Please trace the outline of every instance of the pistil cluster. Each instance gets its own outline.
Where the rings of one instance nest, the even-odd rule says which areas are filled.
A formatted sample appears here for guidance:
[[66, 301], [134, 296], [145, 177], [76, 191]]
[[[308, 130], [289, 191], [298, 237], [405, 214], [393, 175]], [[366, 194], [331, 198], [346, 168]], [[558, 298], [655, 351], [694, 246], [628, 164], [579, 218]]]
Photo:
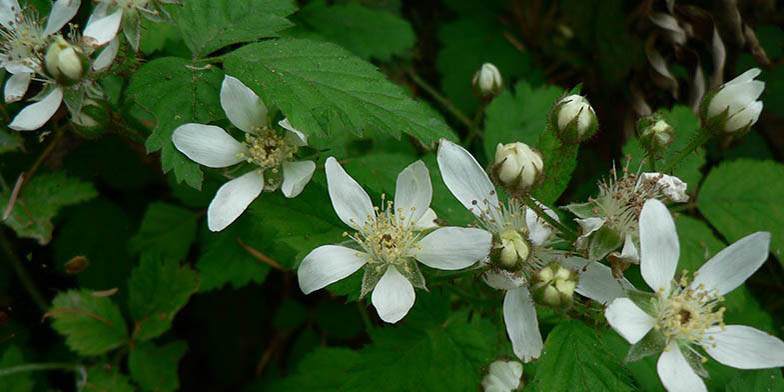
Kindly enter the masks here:
[[32, 69], [38, 68], [38, 64], [33, 63], [43, 50], [47, 43], [47, 39], [35, 9], [16, 10], [12, 9], [15, 14], [15, 19], [9, 22], [9, 29], [0, 25], [0, 49], [4, 56], [1, 63], [20, 63]]
[[253, 133], [246, 133], [246, 139], [244, 143], [250, 153], [246, 154], [242, 153], [240, 157], [251, 163], [258, 165], [261, 169], [276, 168], [285, 161], [292, 159], [296, 153], [298, 149], [296, 145], [286, 140], [285, 136], [267, 127], [265, 127]]

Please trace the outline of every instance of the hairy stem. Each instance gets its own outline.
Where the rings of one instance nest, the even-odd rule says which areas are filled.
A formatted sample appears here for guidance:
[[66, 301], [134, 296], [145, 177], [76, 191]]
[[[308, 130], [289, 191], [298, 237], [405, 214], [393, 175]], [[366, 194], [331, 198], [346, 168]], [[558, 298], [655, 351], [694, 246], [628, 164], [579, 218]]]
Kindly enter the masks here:
[[38, 307], [40, 308], [42, 312], [46, 312], [48, 307], [45, 298], [36, 286], [32, 279], [31, 279], [18, 256], [14, 252], [10, 243], [3, 232], [0, 230], [0, 247], [6, 255], [5, 259], [12, 265], [20, 281]]
[[700, 129], [695, 137], [694, 137], [686, 148], [678, 152], [675, 156], [665, 167], [662, 171], [662, 173], [669, 173], [684, 159], [694, 151], [709, 141], [712, 136], [711, 133], [704, 129]]
[[51, 370], [76, 370], [82, 367], [82, 365], [77, 363], [52, 362], [50, 363], [36, 363], [19, 365], [6, 368], [0, 369], [0, 377], [8, 376], [16, 373], [32, 371]]
[[434, 88], [421, 78], [412, 68], [407, 69], [407, 73], [416, 84], [430, 95], [437, 101], [458, 120], [470, 129], [472, 126], [472, 121], [463, 113], [452, 104], [448, 99], [443, 96]]

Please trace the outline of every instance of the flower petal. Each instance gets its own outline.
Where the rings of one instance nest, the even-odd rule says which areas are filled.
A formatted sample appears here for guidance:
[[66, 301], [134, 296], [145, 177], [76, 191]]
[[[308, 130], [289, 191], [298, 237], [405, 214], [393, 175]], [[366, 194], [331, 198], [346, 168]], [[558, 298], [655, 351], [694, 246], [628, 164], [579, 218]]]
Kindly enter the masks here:
[[17, 73], [11, 75], [11, 77], [7, 80], [4, 91], [4, 98], [6, 103], [12, 103], [21, 100], [28, 88], [32, 75], [31, 73]]
[[285, 162], [282, 164], [283, 174], [283, 181], [281, 187], [283, 194], [288, 198], [293, 198], [300, 194], [304, 188], [311, 179], [316, 166], [313, 161], [300, 161], [296, 162]]
[[299, 285], [303, 293], [307, 294], [325, 287], [346, 277], [358, 270], [366, 263], [368, 255], [353, 249], [335, 245], [325, 245], [312, 250], [302, 261], [298, 268], [297, 273]]
[[49, 14], [46, 27], [44, 31], [44, 35], [48, 36], [58, 31], [77, 14], [81, 1], [79, 0], [57, 0], [53, 5], [50, 14]]
[[63, 90], [59, 87], [54, 89], [42, 100], [36, 103], [29, 105], [17, 114], [9, 126], [9, 128], [19, 131], [25, 131], [36, 130], [42, 126], [56, 113], [59, 108], [63, 98]]
[[415, 300], [415, 293], [412, 285], [394, 266], [390, 265], [377, 284], [371, 295], [371, 300], [379, 315], [382, 320], [388, 323], [395, 323], [403, 318], [408, 312], [413, 305]]
[[285, 118], [277, 123], [282, 127], [290, 132], [286, 136], [292, 143], [298, 146], [307, 146], [308, 140], [307, 136], [303, 133], [293, 127], [290, 123], [287, 118]]
[[696, 287], [702, 284], [708, 290], [716, 290], [718, 295], [723, 295], [731, 291], [740, 285], [759, 268], [768, 259], [771, 236], [769, 232], [758, 232], [740, 239], [718, 253], [702, 266], [697, 273], [691, 286]]
[[679, 255], [679, 244], [674, 222], [665, 205], [657, 199], [650, 199], [644, 204], [639, 221], [641, 256], [640, 266], [642, 275], [649, 287], [656, 291], [662, 288], [669, 288], [676, 271]]
[[12, 30], [13, 28], [12, 24], [15, 20], [16, 16], [21, 10], [17, 0], [0, 0], [0, 25], [7, 29]]
[[[529, 239], [535, 247], [544, 243], [552, 234], [552, 227], [537, 215], [535, 211], [529, 208], [526, 208], [526, 222], [529, 232]], [[534, 202], [545, 211], [545, 213], [549, 216], [557, 221], [560, 219], [557, 214], [537, 201]]]
[[394, 203], [395, 213], [403, 219], [405, 224], [415, 224], [427, 211], [430, 205], [432, 198], [432, 186], [428, 170], [424, 163], [420, 159], [410, 165], [400, 172], [397, 178]]
[[208, 208], [207, 214], [208, 228], [212, 231], [221, 231], [239, 217], [246, 209], [250, 203], [258, 197], [263, 188], [264, 182], [263, 175], [260, 170], [254, 170], [230, 181], [221, 186], [216, 193]]
[[[523, 369], [522, 364], [516, 361], [507, 361], [499, 360], [493, 362], [490, 366], [488, 371], [489, 375], [493, 376], [494, 386], [501, 388], [505, 391], [515, 391], [520, 385]], [[486, 388], [484, 392], [488, 392]]]
[[355, 180], [347, 174], [338, 161], [333, 156], [326, 159], [325, 168], [328, 186], [328, 192], [334, 208], [339, 218], [346, 224], [358, 231], [367, 221], [375, 219], [375, 212], [369, 196]]
[[421, 248], [416, 251], [414, 257], [424, 264], [432, 268], [447, 270], [456, 270], [468, 267], [488, 256], [492, 243], [492, 234], [484, 230], [476, 228], [446, 227], [437, 229], [420, 240], [418, 244]]
[[741, 369], [758, 369], [784, 367], [784, 342], [780, 339], [754, 328], [741, 325], [727, 325], [724, 330], [718, 326], [712, 327], [707, 330], [703, 341], [708, 343], [702, 346], [708, 354], [722, 364]]
[[496, 191], [485, 171], [470, 153], [462, 147], [446, 139], [442, 139], [438, 148], [437, 160], [443, 181], [455, 197], [468, 209], [477, 216], [482, 215], [484, 209], [490, 208], [491, 213], [496, 214], [499, 203]]
[[673, 343], [661, 355], [657, 363], [657, 369], [661, 382], [668, 392], [696, 392], [707, 391], [705, 384], [699, 376], [695, 373], [677, 345]]
[[577, 272], [579, 279], [576, 291], [582, 295], [605, 305], [610, 303], [617, 298], [625, 297], [625, 289], [634, 287], [625, 278], [617, 279], [612, 275], [611, 269], [603, 264], [578, 257], [571, 257], [563, 260], [562, 265]]
[[108, 69], [112, 64], [115, 58], [119, 48], [120, 44], [120, 40], [116, 37], [109, 42], [109, 43], [101, 52], [98, 56], [93, 63], [92, 68], [94, 71], [99, 72]]
[[231, 123], [240, 129], [246, 132], [252, 132], [254, 128], [260, 127], [266, 124], [267, 109], [257, 94], [245, 85], [238, 79], [226, 74], [221, 87], [220, 96], [221, 105]]
[[491, 287], [500, 290], [513, 290], [522, 287], [526, 282], [525, 275], [521, 272], [513, 272], [498, 268], [492, 268], [483, 273], [482, 277], [486, 284]]
[[641, 180], [655, 182], [661, 187], [662, 191], [666, 197], [673, 201], [682, 203], [688, 201], [690, 197], [686, 194], [687, 184], [678, 178], [677, 177], [655, 172], [647, 172], [641, 174]]
[[218, 168], [227, 167], [238, 163], [244, 160], [241, 154], [248, 154], [246, 147], [231, 136], [220, 127], [193, 123], [189, 123], [180, 126], [173, 131], [172, 141], [176, 148], [192, 160], [207, 167]]
[[113, 40], [117, 35], [123, 15], [122, 9], [121, 8], [106, 16], [92, 20], [85, 29], [84, 34], [85, 42], [94, 47], [100, 47]]
[[440, 226], [436, 223], [437, 217], [435, 212], [432, 208], [428, 208], [425, 214], [423, 214], [418, 221], [414, 223], [413, 229], [418, 231], [422, 231], [439, 227]]
[[524, 287], [513, 290], [508, 290], [504, 298], [503, 307], [504, 320], [508, 335], [511, 341], [515, 355], [525, 362], [529, 362], [539, 357], [543, 347], [543, 343], [538, 324], [533, 300], [527, 288]]
[[647, 334], [655, 324], [655, 319], [642, 310], [628, 298], [617, 298], [605, 309], [605, 316], [610, 326], [630, 343], [635, 344]]

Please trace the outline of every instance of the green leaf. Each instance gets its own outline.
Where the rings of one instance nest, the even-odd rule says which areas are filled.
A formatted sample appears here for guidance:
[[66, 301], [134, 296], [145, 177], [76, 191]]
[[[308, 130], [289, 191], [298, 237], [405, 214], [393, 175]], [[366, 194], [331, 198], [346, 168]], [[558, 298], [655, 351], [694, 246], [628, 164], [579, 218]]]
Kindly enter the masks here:
[[539, 144], [541, 135], [545, 132], [549, 113], [551, 108], [555, 102], [563, 93], [563, 89], [555, 86], [544, 86], [533, 88], [527, 81], [519, 81], [515, 87], [514, 94], [506, 90], [493, 100], [486, 110], [485, 115], [485, 125], [483, 139], [485, 152], [487, 157], [494, 157], [497, 144], [502, 143], [522, 142], [534, 147]]
[[784, 199], [784, 182], [779, 180], [784, 177], [784, 165], [771, 161], [759, 161], [743, 159], [730, 162], [726, 162], [711, 170], [698, 196], [698, 206], [700, 211], [706, 218], [728, 241], [733, 242], [756, 231], [769, 231], [772, 235], [771, 250], [779, 260], [784, 260], [782, 253], [784, 249], [784, 211], [781, 207]]
[[551, 204], [555, 202], [566, 189], [571, 178], [572, 173], [577, 166], [578, 144], [570, 145], [562, 143], [548, 125], [548, 128], [540, 137], [537, 149], [542, 155], [544, 166], [542, 173], [543, 181], [539, 187], [533, 190], [532, 195], [538, 200], [546, 204]]
[[169, 57], [149, 61], [133, 74], [127, 93], [127, 98], [144, 108], [156, 118], [157, 124], [145, 143], [148, 153], [161, 151], [161, 162], [164, 173], [173, 169], [178, 182], [184, 181], [189, 185], [197, 189], [201, 189], [202, 175], [198, 165], [176, 150], [171, 140], [174, 129], [180, 125], [191, 122], [206, 123], [226, 117], [219, 103], [219, 91], [222, 79], [222, 73], [214, 67], [191, 63], [184, 59]]
[[148, 340], [160, 335], [170, 328], [177, 311], [187, 303], [191, 295], [196, 292], [199, 286], [199, 277], [188, 266], [180, 267], [178, 260], [151, 255], [143, 254], [140, 265], [133, 270], [129, 282], [129, 308], [135, 324], [133, 334], [135, 340]]
[[92, 356], [102, 354], [127, 342], [127, 327], [119, 309], [110, 298], [94, 296], [89, 290], [71, 290], [66, 292], [59, 293], [53, 300], [53, 308], [45, 315], [53, 319], [52, 326], [57, 332], [66, 337], [66, 345], [74, 351], [83, 356]]
[[178, 363], [187, 350], [187, 344], [183, 341], [177, 341], [160, 347], [148, 342], [141, 343], [133, 347], [129, 355], [128, 365], [132, 379], [142, 387], [144, 391], [161, 392], [175, 391], [179, 388], [178, 367]]
[[394, 55], [398, 55], [415, 45], [416, 38], [415, 34], [409, 22], [387, 11], [375, 10], [356, 3], [336, 4], [329, 6], [322, 0], [309, 3], [297, 13], [297, 18], [310, 28], [330, 41], [340, 45], [364, 59], [374, 58], [383, 61], [390, 61]]
[[127, 376], [119, 372], [118, 368], [111, 368], [111, 365], [106, 364], [103, 366], [94, 366], [89, 369], [87, 373], [87, 381], [84, 387], [83, 391], [88, 392], [135, 392]]
[[295, 373], [273, 386], [270, 390], [284, 392], [301, 390], [306, 391], [337, 392], [344, 391], [343, 387], [346, 381], [346, 377], [355, 367], [361, 363], [361, 355], [358, 351], [342, 348], [331, 348], [319, 347], [302, 359], [298, 365]]
[[186, 44], [191, 50], [195, 57], [205, 56], [216, 50], [232, 44], [253, 41], [262, 38], [278, 36], [276, 33], [294, 25], [285, 18], [297, 10], [292, 0], [187, 0], [176, 18]]
[[618, 336], [607, 330], [594, 330], [577, 321], [570, 321], [559, 324], [548, 334], [541, 357], [537, 362], [537, 368], [534, 378], [526, 388], [526, 391], [634, 391], [628, 372], [621, 365], [624, 347], [628, 347]]
[[16, 150], [22, 146], [23, 140], [19, 134], [19, 133], [10, 131], [5, 128], [0, 128], [0, 154], [1, 154]]
[[772, 369], [740, 371], [726, 386], [726, 392], [767, 392], [784, 391], [784, 379], [780, 368], [774, 368]]
[[154, 202], [149, 205], [142, 221], [141, 227], [136, 235], [130, 239], [129, 246], [136, 252], [141, 252], [145, 254], [157, 255], [175, 260], [183, 260], [187, 254], [196, 233], [197, 216], [192, 212], [181, 207], [161, 202]]
[[[0, 377], [0, 390], [4, 392], [29, 392], [33, 390], [34, 386], [34, 382], [32, 378], [32, 373], [28, 372], [18, 372], [7, 376]], [[22, 352], [16, 345], [7, 345], [0, 356], [0, 369], [5, 369], [14, 366], [25, 364]]]
[[[19, 194], [9, 217], [4, 223], [15, 230], [19, 237], [36, 239], [41, 245], [45, 245], [51, 240], [54, 227], [51, 221], [62, 207], [82, 202], [96, 196], [96, 192], [92, 184], [67, 176], [62, 172], [55, 173], [40, 173], [33, 177], [22, 189]], [[11, 189], [5, 192], [0, 193], [0, 211], [5, 211], [9, 201]]]
[[[425, 104], [414, 100], [400, 87], [393, 84], [371, 64], [352, 55], [344, 49], [333, 44], [302, 39], [278, 39], [248, 45], [226, 56], [225, 65], [226, 72], [240, 79], [259, 94], [265, 103], [276, 105], [284, 112], [294, 127], [309, 135], [326, 140], [326, 135], [336, 135], [346, 131], [359, 135], [370, 135], [377, 133], [399, 137], [401, 131], [419, 139], [427, 145], [432, 145], [442, 137], [454, 139], [455, 135], [440, 115]], [[311, 144], [318, 146], [318, 139]]]

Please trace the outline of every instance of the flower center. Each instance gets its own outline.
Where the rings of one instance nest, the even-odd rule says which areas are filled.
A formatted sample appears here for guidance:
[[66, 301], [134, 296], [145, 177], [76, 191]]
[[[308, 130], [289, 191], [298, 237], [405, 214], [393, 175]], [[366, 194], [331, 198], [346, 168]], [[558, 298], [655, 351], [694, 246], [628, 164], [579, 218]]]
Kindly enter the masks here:
[[10, 28], [0, 27], [0, 49], [2, 52], [2, 58], [0, 58], [3, 62], [19, 62], [30, 68], [35, 68], [35, 58], [37, 53], [44, 49], [47, 43], [46, 37], [43, 33], [43, 28], [34, 12], [26, 13], [21, 10], [11, 10], [16, 13], [14, 20], [10, 21]]
[[[368, 217], [367, 222], [353, 235], [344, 234], [352, 239], [366, 252], [372, 256], [369, 263], [392, 264], [399, 266], [404, 266], [407, 259], [413, 256], [415, 251], [419, 249], [418, 241], [419, 235], [411, 229], [411, 225], [401, 216], [402, 210], [395, 213], [392, 201], [386, 201], [386, 208], [382, 209], [375, 207], [376, 217]], [[382, 195], [382, 207], [386, 196]]]
[[689, 285], [690, 281], [684, 270], [684, 275], [679, 281], [673, 280], [668, 293], [663, 288], [657, 292], [658, 300], [656, 306], [657, 323], [655, 328], [663, 334], [668, 342], [672, 340], [703, 344], [712, 344], [709, 337], [707, 342], [703, 339], [706, 329], [718, 325], [724, 328], [723, 316], [725, 311], [725, 307], [716, 308], [719, 303], [725, 299], [712, 291], [706, 290], [702, 284], [693, 289]]
[[240, 157], [251, 163], [258, 165], [260, 168], [265, 169], [279, 166], [283, 162], [292, 159], [298, 148], [295, 144], [288, 142], [284, 136], [269, 128], [265, 127], [259, 130], [254, 134], [248, 133], [244, 134], [246, 139], [243, 143], [248, 150], [248, 154], [241, 153]]

